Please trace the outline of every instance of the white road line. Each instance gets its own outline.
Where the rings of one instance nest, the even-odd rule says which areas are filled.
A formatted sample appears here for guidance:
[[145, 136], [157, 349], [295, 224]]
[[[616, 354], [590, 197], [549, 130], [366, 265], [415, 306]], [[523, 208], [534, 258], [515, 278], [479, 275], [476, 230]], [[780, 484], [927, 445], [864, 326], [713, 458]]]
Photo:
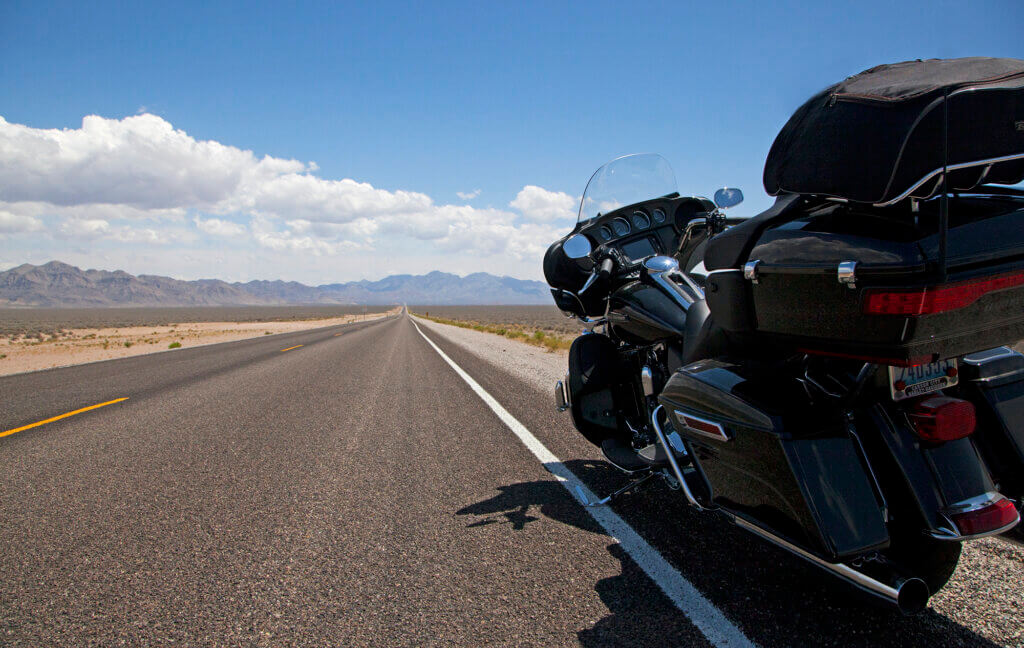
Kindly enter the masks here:
[[[602, 506], [585, 509], [630, 556], [715, 647], [751, 647], [755, 645], [665, 559], [609, 507]], [[579, 488], [591, 502], [599, 499], [552, 453], [521, 423], [422, 332], [414, 320], [410, 320], [420, 334], [441, 357], [471, 388], [554, 476], [575, 499], [574, 489]]]

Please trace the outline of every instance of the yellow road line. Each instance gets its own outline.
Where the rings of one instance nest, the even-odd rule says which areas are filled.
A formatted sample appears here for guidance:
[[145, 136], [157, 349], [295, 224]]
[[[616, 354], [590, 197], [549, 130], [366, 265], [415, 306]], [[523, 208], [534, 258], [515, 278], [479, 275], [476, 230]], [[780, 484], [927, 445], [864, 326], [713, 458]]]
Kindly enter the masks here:
[[0, 432], [0, 437], [4, 437], [22, 431], [76, 415], [81, 413], [99, 408], [109, 405], [128, 400], [128, 396], [82, 408], [37, 422], [20, 427]]
[[335, 337], [343, 335], [343, 333], [339, 332], [340, 333], [335, 333], [334, 336]]
[[303, 346], [305, 346], [302, 344], [287, 348], [281, 350], [281, 352], [284, 352], [292, 350]]

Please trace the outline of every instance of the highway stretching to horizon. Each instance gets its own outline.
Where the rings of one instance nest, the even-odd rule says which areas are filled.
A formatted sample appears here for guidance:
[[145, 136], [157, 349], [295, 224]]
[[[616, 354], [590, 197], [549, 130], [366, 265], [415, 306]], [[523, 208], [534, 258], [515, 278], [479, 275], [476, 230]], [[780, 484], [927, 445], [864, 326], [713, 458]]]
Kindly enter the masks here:
[[[843, 646], [998, 646], [982, 636], [991, 618], [941, 606], [910, 618], [866, 600], [826, 575], [709, 515], [696, 514], [662, 484], [652, 484], [610, 506], [587, 510], [569, 493], [575, 481], [601, 496], [625, 482], [554, 408], [552, 397], [403, 313], [397, 317], [9, 376], [0, 379], [0, 646], [86, 645], [447, 646], [516, 645]], [[968, 602], [983, 612], [989, 602], [979, 595]]]

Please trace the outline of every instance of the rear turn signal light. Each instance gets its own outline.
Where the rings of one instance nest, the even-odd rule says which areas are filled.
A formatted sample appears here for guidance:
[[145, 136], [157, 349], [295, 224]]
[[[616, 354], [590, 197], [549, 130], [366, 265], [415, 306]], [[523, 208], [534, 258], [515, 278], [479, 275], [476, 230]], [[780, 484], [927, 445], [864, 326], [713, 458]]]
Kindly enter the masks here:
[[955, 524], [961, 535], [970, 536], [992, 532], [1011, 526], [1019, 519], [1019, 515], [1012, 501], [1004, 498], [972, 511], [948, 515], [951, 521]]
[[1024, 285], [1024, 271], [939, 286], [934, 286], [911, 290], [866, 290], [863, 312], [870, 315], [895, 315], [914, 316], [940, 313], [967, 307], [985, 294]]
[[976, 426], [975, 408], [969, 401], [943, 396], [932, 396], [913, 403], [908, 414], [910, 420], [918, 436], [926, 441], [937, 442], [951, 441], [963, 438], [973, 433]]

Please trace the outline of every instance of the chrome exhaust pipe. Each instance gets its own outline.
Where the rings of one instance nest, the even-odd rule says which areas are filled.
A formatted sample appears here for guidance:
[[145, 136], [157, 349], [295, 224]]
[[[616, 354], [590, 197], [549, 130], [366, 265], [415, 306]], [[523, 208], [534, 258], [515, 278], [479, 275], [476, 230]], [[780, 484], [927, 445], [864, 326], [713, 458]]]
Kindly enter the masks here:
[[726, 513], [736, 525], [831, 573], [864, 592], [893, 604], [906, 616], [924, 611], [931, 594], [927, 585], [921, 578], [903, 576], [887, 569], [887, 574], [877, 579], [842, 563], [830, 563], [775, 535], [735, 515]]
[[555, 403], [557, 411], [562, 412], [566, 411], [570, 406], [568, 401], [566, 385], [560, 380], [556, 381], [554, 393], [555, 395]]

